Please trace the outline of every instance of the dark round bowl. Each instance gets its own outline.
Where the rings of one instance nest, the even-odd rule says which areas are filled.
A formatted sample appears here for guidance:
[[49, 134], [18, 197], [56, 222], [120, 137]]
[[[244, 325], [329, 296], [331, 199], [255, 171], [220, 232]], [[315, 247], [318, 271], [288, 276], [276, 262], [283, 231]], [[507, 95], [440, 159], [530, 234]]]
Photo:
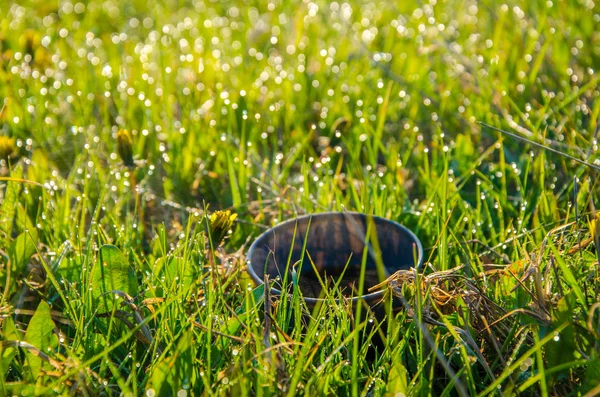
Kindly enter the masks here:
[[[268, 274], [272, 286], [271, 293], [281, 294], [281, 284], [287, 269], [288, 273], [287, 282], [292, 283], [292, 267], [298, 272], [298, 284], [307, 304], [313, 305], [320, 301], [321, 287], [310, 260], [311, 258], [321, 278], [326, 275], [333, 281], [339, 281], [340, 289], [348, 288], [345, 293], [358, 290], [358, 286], [369, 216], [360, 213], [348, 212], [330, 212], [303, 216], [283, 222], [260, 235], [251, 246], [247, 255], [248, 273], [257, 284], [263, 284], [264, 275]], [[420, 268], [423, 260], [423, 248], [418, 238], [410, 230], [396, 222], [372, 215], [373, 228], [377, 233], [377, 238], [384, 267], [383, 272], [378, 271], [373, 246], [374, 238], [369, 239], [369, 248], [365, 266], [365, 280], [362, 291], [365, 292], [399, 270], [407, 270], [412, 267]], [[363, 299], [370, 303], [375, 303], [383, 297], [383, 291], [379, 290], [359, 296], [353, 296], [352, 301]], [[306, 253], [301, 261], [305, 241]]]

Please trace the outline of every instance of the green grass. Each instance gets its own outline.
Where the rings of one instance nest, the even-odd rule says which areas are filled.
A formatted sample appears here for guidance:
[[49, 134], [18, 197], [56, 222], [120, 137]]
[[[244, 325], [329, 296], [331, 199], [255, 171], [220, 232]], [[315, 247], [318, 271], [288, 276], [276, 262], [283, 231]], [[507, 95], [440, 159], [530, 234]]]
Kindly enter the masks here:
[[[600, 324], [597, 240], [598, 170], [480, 125], [480, 121], [598, 165], [600, 35], [597, 31], [600, 14], [592, 1], [479, 2], [459, 0], [420, 2], [258, 2], [157, 0], [54, 2], [9, 0], [0, 3], [0, 95], [4, 103], [0, 128], [0, 249], [1, 395], [35, 394], [128, 395], [369, 395], [580, 395], [598, 393]], [[393, 311], [388, 304], [386, 321], [379, 321], [366, 306], [358, 310], [335, 300], [340, 291], [330, 291], [326, 302], [310, 311], [292, 279], [293, 294], [281, 298], [253, 285], [245, 272], [244, 253], [262, 231], [295, 215], [342, 210], [359, 211], [392, 219], [412, 229], [424, 244], [426, 265], [423, 274], [403, 273], [386, 291], [400, 295], [406, 309]], [[220, 245], [209, 215], [226, 208], [238, 215], [231, 233]], [[126, 168], [128, 161], [118, 130], [130, 131], [135, 164]]]

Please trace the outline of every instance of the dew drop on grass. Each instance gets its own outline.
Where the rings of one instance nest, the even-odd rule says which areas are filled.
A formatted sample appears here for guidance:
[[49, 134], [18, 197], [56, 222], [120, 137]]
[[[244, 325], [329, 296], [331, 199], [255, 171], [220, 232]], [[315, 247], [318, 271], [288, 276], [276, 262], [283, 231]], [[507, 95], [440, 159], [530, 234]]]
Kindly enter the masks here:
[[527, 371], [529, 367], [524, 363], [520, 365], [520, 370], [523, 372]]

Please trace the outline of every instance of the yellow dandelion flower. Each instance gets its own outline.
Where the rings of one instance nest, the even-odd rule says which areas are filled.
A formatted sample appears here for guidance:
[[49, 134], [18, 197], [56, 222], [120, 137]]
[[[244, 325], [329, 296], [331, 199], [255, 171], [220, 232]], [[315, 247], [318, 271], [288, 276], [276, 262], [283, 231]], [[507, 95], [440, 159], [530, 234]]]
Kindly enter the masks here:
[[229, 209], [224, 211], [216, 211], [211, 215], [209, 225], [209, 234], [213, 247], [219, 246], [223, 240], [227, 235], [232, 227], [236, 218], [237, 218], [237, 213], [232, 213]]

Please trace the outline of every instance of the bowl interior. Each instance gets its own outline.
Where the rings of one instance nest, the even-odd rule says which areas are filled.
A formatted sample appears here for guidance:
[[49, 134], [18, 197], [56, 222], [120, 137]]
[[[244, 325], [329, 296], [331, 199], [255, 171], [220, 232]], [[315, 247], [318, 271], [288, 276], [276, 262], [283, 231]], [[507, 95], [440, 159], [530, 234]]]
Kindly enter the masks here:
[[[268, 274], [274, 288], [280, 290], [286, 269], [290, 272], [293, 264], [298, 275], [298, 284], [305, 298], [319, 298], [322, 288], [319, 277], [330, 285], [337, 281], [343, 294], [356, 296], [365, 245], [367, 229], [369, 219], [365, 214], [343, 212], [345, 213], [328, 213], [305, 216], [285, 222], [262, 234], [253, 244], [248, 253], [250, 275], [258, 282], [262, 282], [265, 273]], [[365, 274], [364, 295], [368, 294], [368, 289], [376, 285], [398, 270], [419, 266], [422, 258], [422, 246], [413, 233], [397, 223], [378, 217], [371, 217], [373, 224], [371, 229], [376, 231], [377, 241], [381, 251], [381, 258], [384, 265], [383, 273], [377, 269], [376, 252], [373, 248], [375, 232], [371, 234], [367, 251]], [[303, 260], [301, 255], [305, 245], [306, 250]], [[288, 267], [290, 252], [292, 256]], [[290, 274], [287, 282], [291, 282]], [[315, 267], [319, 275], [315, 274]], [[415, 252], [417, 257], [415, 264]]]

